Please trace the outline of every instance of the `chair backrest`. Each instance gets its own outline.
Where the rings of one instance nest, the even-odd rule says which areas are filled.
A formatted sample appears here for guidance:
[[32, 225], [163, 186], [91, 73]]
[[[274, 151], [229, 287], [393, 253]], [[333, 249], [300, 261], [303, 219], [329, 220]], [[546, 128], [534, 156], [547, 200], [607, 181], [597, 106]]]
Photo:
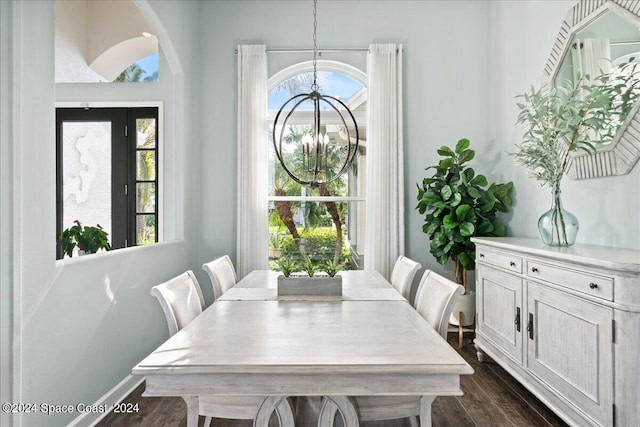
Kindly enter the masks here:
[[409, 300], [413, 280], [417, 272], [421, 267], [422, 265], [411, 259], [401, 255], [397, 260], [391, 273], [390, 282], [394, 287], [405, 299]]
[[184, 327], [203, 312], [204, 301], [203, 296], [197, 280], [192, 271], [190, 270], [174, 278], [151, 288], [151, 294], [157, 298], [165, 315], [167, 321], [170, 337], [178, 331]]
[[449, 319], [453, 308], [458, 296], [464, 293], [464, 288], [460, 285], [430, 270], [426, 270], [422, 277], [416, 293], [415, 303], [415, 307], [422, 317], [430, 324], [446, 339]]
[[237, 280], [236, 272], [233, 263], [228, 255], [224, 255], [224, 256], [203, 264], [202, 268], [206, 271], [209, 276], [213, 286], [214, 300], [220, 297], [225, 292], [236, 284]]

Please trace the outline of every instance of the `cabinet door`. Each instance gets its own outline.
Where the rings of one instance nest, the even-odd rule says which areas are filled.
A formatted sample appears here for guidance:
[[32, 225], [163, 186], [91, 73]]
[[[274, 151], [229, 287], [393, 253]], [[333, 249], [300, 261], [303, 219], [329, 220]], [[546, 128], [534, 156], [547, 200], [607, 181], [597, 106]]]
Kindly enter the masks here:
[[476, 273], [477, 295], [477, 330], [482, 336], [491, 341], [519, 363], [523, 364], [522, 335], [525, 326], [524, 319], [524, 311], [522, 305], [522, 279], [516, 276], [478, 264]]
[[608, 308], [532, 282], [528, 282], [527, 301], [528, 310], [527, 327], [532, 327], [532, 331], [527, 333], [527, 366], [530, 371], [602, 425], [613, 425], [613, 377], [612, 310]]

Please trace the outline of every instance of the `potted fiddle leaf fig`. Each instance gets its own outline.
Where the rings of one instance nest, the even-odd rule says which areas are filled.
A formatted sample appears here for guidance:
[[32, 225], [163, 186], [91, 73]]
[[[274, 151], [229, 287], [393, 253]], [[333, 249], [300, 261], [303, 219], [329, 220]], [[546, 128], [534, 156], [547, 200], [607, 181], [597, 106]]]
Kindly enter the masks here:
[[[468, 302], [464, 303], [464, 294], [459, 300], [471, 311], [464, 314], [465, 325], [472, 324], [475, 317], [475, 295], [467, 289], [467, 271], [475, 269], [475, 244], [470, 240], [474, 236], [504, 236], [507, 230], [500, 220], [500, 213], [508, 212], [512, 202], [510, 195], [513, 186], [513, 182], [489, 184], [486, 177], [467, 165], [475, 156], [468, 139], [460, 139], [453, 150], [445, 145], [436, 150], [442, 158], [438, 164], [425, 169], [434, 171], [432, 175], [423, 179], [422, 185], [418, 185], [417, 204], [416, 208], [424, 217], [423, 232], [430, 237], [430, 252], [440, 264], [445, 264], [450, 260], [454, 262], [454, 280], [465, 288]], [[457, 313], [455, 307], [453, 313]]]

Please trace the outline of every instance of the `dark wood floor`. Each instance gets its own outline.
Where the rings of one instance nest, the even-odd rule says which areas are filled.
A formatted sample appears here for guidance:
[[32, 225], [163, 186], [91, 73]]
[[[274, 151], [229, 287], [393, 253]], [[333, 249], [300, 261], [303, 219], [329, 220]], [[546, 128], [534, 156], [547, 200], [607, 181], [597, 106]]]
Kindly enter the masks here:
[[[433, 404], [433, 427], [459, 427], [474, 426], [490, 427], [507, 426], [567, 426], [564, 422], [494, 362], [479, 363], [469, 334], [462, 349], [458, 351], [475, 370], [474, 375], [461, 377], [461, 385], [465, 395], [457, 397], [437, 397]], [[141, 397], [144, 384], [127, 397], [126, 402], [139, 403], [140, 412], [132, 415], [110, 414], [99, 423], [98, 427], [142, 426], [147, 427], [186, 427], [186, 407], [182, 398], [161, 398]], [[402, 427], [410, 425], [408, 419], [390, 421], [361, 423], [363, 427]], [[252, 427], [252, 421], [238, 421], [214, 419], [212, 427]], [[457, 338], [451, 333], [449, 341], [457, 350]], [[204, 418], [200, 417], [201, 425]]]

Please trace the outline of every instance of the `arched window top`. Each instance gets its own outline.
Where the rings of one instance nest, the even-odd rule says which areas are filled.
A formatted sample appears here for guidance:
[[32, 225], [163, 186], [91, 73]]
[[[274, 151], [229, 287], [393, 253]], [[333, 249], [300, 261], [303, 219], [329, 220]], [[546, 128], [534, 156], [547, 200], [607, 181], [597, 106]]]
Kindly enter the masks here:
[[[117, 80], [128, 67], [139, 74], [132, 79], [121, 81], [157, 81], [158, 63], [158, 41], [156, 37], [147, 37], [143, 36], [129, 39], [110, 47], [99, 55], [89, 66], [90, 68], [110, 82], [122, 80]], [[153, 61], [147, 61], [148, 68], [143, 67], [140, 61], [149, 58], [153, 59]]]
[[[367, 79], [366, 73], [353, 66], [338, 61], [326, 60], [317, 60], [317, 70], [341, 73], [360, 83], [363, 87], [366, 85]], [[278, 72], [268, 79], [268, 91], [271, 91], [280, 84], [293, 76], [307, 72], [313, 72], [313, 61], [305, 61], [290, 66]]]
[[[366, 102], [366, 74], [354, 67], [337, 61], [321, 60], [317, 62], [317, 83], [322, 94], [334, 96], [346, 102], [350, 109], [357, 110], [363, 108]], [[277, 111], [290, 97], [302, 93], [309, 93], [313, 80], [313, 61], [306, 61], [288, 67], [273, 75], [268, 82], [268, 110]], [[303, 104], [299, 110], [306, 110], [311, 109], [311, 105], [307, 106]]]

